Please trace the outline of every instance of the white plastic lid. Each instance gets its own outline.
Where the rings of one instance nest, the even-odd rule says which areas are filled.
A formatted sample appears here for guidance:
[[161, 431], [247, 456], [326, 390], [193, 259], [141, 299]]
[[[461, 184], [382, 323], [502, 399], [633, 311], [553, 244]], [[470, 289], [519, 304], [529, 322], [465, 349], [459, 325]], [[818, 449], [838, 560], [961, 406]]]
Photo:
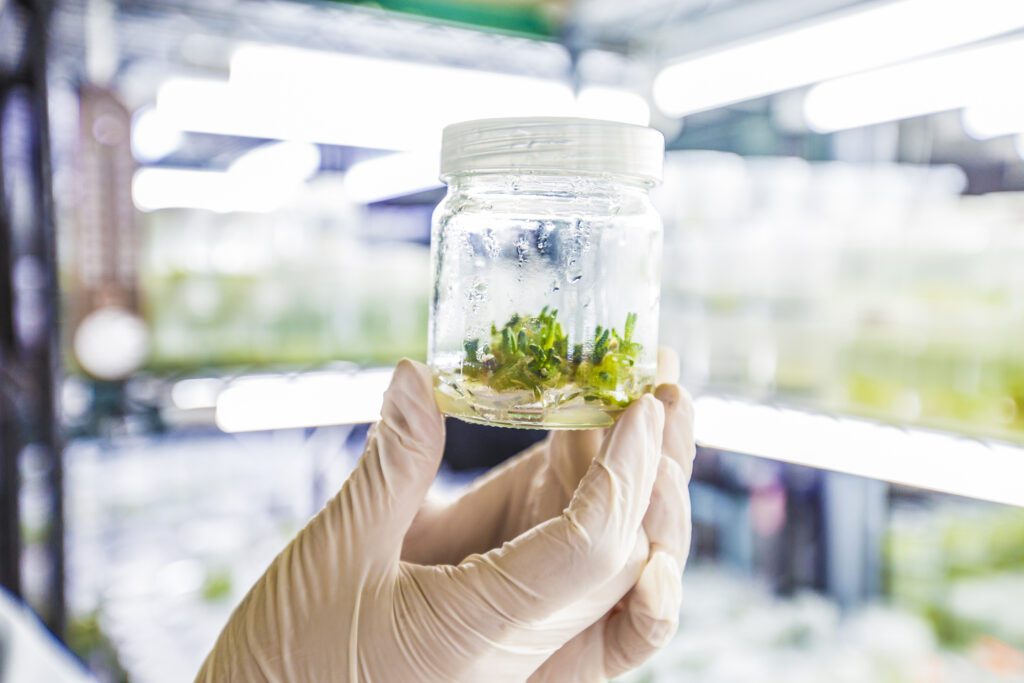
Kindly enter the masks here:
[[442, 181], [460, 173], [495, 172], [542, 172], [622, 175], [653, 183], [661, 181], [664, 155], [664, 136], [652, 128], [625, 123], [577, 118], [548, 117], [476, 119], [449, 125], [443, 130], [440, 175]]

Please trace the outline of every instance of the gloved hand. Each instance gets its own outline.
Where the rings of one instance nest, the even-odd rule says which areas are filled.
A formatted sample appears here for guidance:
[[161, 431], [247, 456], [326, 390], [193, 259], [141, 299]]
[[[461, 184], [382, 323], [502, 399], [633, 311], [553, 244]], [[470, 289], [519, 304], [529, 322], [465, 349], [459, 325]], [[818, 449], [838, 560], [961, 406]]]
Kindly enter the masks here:
[[402, 542], [422, 503], [439, 464], [444, 435], [442, 418], [433, 400], [430, 374], [425, 367], [407, 361], [400, 363], [361, 462], [339, 493], [275, 560], [233, 614], [199, 674], [199, 680], [218, 681], [299, 680], [432, 681], [522, 681], [579, 632], [551, 627], [600, 592], [612, 606], [632, 584], [623, 570], [632, 557], [641, 570], [647, 544], [641, 529], [660, 462], [664, 411], [657, 399], [645, 397], [629, 408], [609, 434], [564, 512], [484, 553], [471, 554], [457, 564], [419, 565], [400, 561]]
[[[692, 401], [677, 385], [679, 366], [676, 353], [663, 347], [659, 354], [656, 396], [664, 405], [663, 457], [642, 527], [650, 541], [650, 552], [632, 556], [613, 585], [603, 587], [564, 613], [570, 623], [538, 624], [537, 629], [582, 631], [545, 662], [529, 681], [597, 681], [633, 669], [659, 650], [675, 632], [681, 599], [680, 575], [690, 546], [690, 507], [687, 487], [695, 454]], [[557, 515], [566, 507], [577, 485], [608, 436], [609, 430], [554, 431], [542, 442], [518, 455], [483, 477], [455, 501], [445, 505], [425, 503], [406, 536], [402, 560], [428, 564], [457, 562], [461, 557], [495, 547], [535, 525]], [[619, 601], [623, 584], [628, 586], [628, 593]]]

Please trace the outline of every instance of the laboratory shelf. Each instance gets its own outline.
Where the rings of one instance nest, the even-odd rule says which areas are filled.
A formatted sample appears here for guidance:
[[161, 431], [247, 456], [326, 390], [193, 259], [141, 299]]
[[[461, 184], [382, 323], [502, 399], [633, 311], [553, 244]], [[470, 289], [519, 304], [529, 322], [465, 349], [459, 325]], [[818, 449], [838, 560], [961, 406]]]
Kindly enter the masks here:
[[[1024, 507], [1024, 447], [1010, 443], [990, 441], [947, 432], [886, 424], [865, 419], [708, 395], [695, 398], [696, 440], [701, 447], [875, 479], [898, 485]], [[231, 383], [209, 404], [216, 407], [216, 422], [224, 431], [245, 431], [362, 423], [376, 418], [392, 373], [385, 368], [359, 371], [327, 372], [256, 378], [242, 378]]]

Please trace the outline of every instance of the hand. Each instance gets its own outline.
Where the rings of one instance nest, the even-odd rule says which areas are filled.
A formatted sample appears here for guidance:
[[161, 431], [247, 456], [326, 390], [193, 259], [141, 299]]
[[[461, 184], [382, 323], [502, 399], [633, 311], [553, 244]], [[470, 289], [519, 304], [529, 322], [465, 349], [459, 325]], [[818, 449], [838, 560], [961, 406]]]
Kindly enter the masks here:
[[[690, 508], [687, 487], [695, 454], [692, 404], [688, 395], [675, 384], [678, 378], [678, 358], [673, 351], [663, 348], [659, 355], [656, 396], [665, 405], [662, 460], [643, 527], [652, 545], [644, 543], [610, 585], [597, 590], [589, 600], [575, 604], [571, 622], [552, 625], [562, 638], [567, 627], [578, 634], [543, 664], [530, 681], [581, 681], [602, 680], [638, 666], [660, 648], [675, 632], [681, 597], [680, 575], [690, 544]], [[406, 536], [402, 559], [421, 563], [454, 563], [472, 553], [495, 547], [561, 512], [608, 435], [608, 430], [553, 431], [548, 438], [480, 479], [456, 501], [444, 506], [425, 504]]]
[[439, 466], [444, 436], [443, 420], [434, 402], [430, 372], [420, 364], [400, 362], [363, 456], [343, 488], [274, 561], [232, 615], [198, 675], [202, 681], [316, 680], [379, 681], [523, 681], [575, 634], [552, 627], [579, 605], [619, 578], [631, 557], [646, 556], [644, 522], [661, 458], [664, 409], [651, 395], [635, 401], [612, 428], [562, 513], [485, 552], [470, 554], [455, 564], [423, 565], [400, 561], [401, 546]]

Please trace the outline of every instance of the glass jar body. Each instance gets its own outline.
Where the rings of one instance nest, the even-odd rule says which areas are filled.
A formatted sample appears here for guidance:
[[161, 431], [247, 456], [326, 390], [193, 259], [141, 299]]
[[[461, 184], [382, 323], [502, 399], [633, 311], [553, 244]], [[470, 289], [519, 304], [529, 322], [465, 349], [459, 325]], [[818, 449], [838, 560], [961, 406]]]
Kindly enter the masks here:
[[450, 177], [448, 193], [433, 213], [431, 252], [434, 285], [430, 316], [428, 360], [434, 374], [436, 394], [442, 411], [468, 421], [511, 427], [556, 428], [608, 427], [627, 404], [653, 386], [656, 366], [662, 235], [662, 224], [648, 197], [648, 184], [620, 177], [484, 173], [469, 173]]

